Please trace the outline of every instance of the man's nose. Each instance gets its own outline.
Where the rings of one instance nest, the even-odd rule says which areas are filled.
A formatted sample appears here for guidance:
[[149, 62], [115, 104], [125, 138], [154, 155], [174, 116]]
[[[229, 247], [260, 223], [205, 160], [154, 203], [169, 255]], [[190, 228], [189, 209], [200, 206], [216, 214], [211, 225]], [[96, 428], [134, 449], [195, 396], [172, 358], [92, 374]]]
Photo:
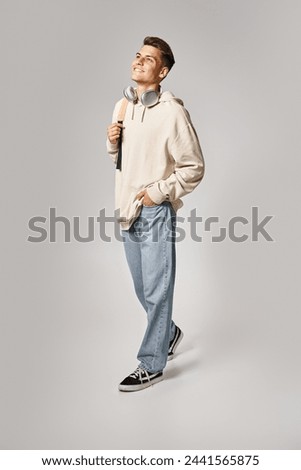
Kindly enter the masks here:
[[140, 57], [136, 59], [136, 64], [138, 65], [142, 65], [143, 63], [143, 59], [144, 58]]

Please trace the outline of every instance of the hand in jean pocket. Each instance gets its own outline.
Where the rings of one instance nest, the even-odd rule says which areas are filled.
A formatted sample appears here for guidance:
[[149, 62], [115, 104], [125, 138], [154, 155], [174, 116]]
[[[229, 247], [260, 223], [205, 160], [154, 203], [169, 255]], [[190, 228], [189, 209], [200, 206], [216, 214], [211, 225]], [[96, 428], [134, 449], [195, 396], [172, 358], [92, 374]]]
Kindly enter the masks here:
[[142, 204], [147, 207], [151, 207], [156, 205], [151, 199], [148, 194], [146, 189], [137, 194], [136, 199], [141, 200], [142, 200]]

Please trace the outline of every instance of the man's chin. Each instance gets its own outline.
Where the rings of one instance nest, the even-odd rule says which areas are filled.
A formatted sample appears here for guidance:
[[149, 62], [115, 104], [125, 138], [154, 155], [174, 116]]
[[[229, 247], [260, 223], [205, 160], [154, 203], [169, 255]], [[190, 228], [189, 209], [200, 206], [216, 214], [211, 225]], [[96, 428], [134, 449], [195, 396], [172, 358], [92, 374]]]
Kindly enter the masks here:
[[132, 81], [136, 82], [136, 84], [142, 83], [142, 82], [138, 77], [137, 79], [137, 75], [136, 77], [134, 73], [131, 78], [132, 80]]

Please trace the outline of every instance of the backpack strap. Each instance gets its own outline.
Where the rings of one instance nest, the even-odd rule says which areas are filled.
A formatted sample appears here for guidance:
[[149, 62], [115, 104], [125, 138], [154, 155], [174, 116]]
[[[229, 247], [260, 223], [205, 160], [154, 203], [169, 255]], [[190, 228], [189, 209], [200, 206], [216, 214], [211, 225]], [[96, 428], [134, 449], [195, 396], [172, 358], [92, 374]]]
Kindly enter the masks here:
[[[117, 121], [119, 124], [123, 124], [123, 121], [125, 116], [128, 103], [128, 100], [125, 98], [124, 97], [118, 114]], [[116, 165], [116, 169], [120, 170], [121, 172], [122, 151], [122, 135], [123, 129], [121, 129], [119, 140], [118, 156]]]
[[122, 123], [124, 119], [128, 103], [128, 100], [125, 98], [123, 98], [120, 109], [118, 115], [117, 121], [120, 123]]

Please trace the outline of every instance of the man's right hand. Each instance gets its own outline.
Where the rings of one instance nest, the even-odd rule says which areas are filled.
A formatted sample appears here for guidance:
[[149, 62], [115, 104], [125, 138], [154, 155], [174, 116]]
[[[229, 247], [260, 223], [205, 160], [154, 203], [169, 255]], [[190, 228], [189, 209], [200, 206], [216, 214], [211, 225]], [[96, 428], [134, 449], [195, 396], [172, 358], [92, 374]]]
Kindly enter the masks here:
[[107, 127], [107, 136], [111, 144], [117, 144], [118, 140], [120, 136], [121, 130], [123, 127], [123, 125], [119, 123], [113, 123]]

